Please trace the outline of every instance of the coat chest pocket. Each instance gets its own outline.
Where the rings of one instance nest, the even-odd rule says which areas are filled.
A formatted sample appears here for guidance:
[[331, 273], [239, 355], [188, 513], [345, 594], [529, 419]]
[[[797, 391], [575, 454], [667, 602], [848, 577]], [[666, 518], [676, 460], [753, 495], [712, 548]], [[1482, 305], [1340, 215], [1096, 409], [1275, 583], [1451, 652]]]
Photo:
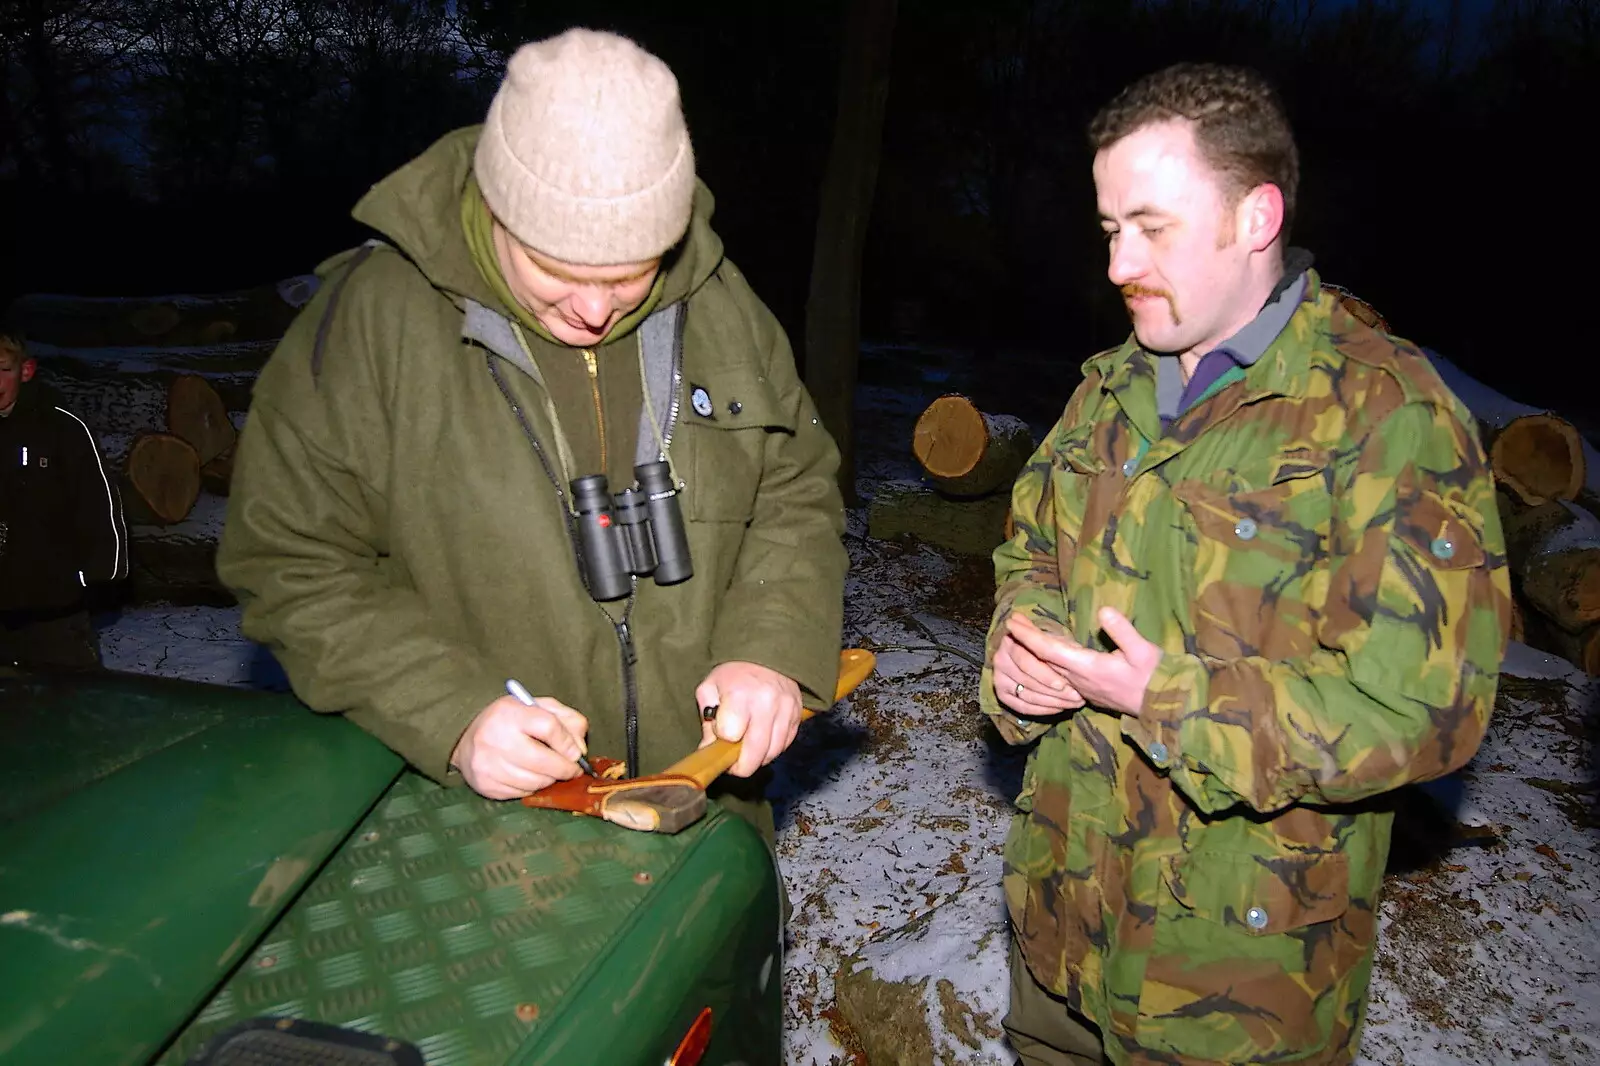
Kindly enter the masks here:
[[1224, 657], [1259, 654], [1274, 658], [1291, 657], [1311, 650], [1315, 618], [1326, 598], [1328, 575], [1326, 570], [1333, 501], [1325, 471], [1326, 455], [1297, 455], [1278, 457], [1254, 484], [1231, 473], [1209, 478], [1176, 481], [1171, 490], [1180, 505], [1189, 592], [1200, 651]]
[[731, 367], [712, 372], [686, 375], [679, 420], [679, 439], [689, 450], [686, 475], [693, 478], [685, 492], [687, 518], [708, 522], [748, 522], [752, 516], [756, 494], [759, 488], [769, 436], [774, 433], [795, 434], [797, 409], [783, 405], [769, 381], [753, 367]]

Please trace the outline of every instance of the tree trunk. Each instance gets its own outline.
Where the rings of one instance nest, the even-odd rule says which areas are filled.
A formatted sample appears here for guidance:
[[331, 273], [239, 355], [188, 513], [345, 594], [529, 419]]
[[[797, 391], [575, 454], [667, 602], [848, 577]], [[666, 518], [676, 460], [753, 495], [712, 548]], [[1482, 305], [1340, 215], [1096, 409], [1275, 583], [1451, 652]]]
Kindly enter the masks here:
[[134, 525], [140, 522], [168, 525], [179, 523], [189, 514], [199, 496], [201, 480], [199, 455], [191, 444], [177, 436], [161, 433], [145, 433], [135, 439], [130, 447], [125, 466], [125, 477], [131, 491], [128, 495], [129, 518]]
[[1567, 632], [1577, 633], [1600, 620], [1600, 519], [1568, 501], [1557, 500], [1534, 507], [1514, 518], [1505, 529], [1509, 566], [1523, 596], [1533, 608]]
[[1024, 421], [1013, 416], [983, 413], [965, 396], [951, 394], [938, 398], [918, 417], [913, 436], [913, 452], [936, 488], [951, 496], [976, 497], [1010, 486], [1034, 449], [1032, 432]]
[[889, 87], [896, 0], [855, 0], [847, 4], [835, 128], [822, 186], [805, 322], [805, 379], [823, 422], [841, 449], [840, 486], [848, 506], [857, 504], [852, 406], [856, 389], [859, 347], [861, 258], [877, 179], [884, 117]]
[[1491, 466], [1498, 482], [1509, 488], [1525, 503], [1535, 506], [1551, 500], [1572, 499], [1584, 488], [1587, 471], [1581, 436], [1569, 422], [1553, 414], [1533, 414], [1516, 418], [1495, 434], [1490, 450]]

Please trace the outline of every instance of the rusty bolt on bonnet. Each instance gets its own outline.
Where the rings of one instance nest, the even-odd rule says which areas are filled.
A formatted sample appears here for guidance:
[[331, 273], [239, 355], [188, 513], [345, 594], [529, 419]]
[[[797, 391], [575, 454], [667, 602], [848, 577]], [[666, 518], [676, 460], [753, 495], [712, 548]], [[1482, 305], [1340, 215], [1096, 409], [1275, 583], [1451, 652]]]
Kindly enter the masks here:
[[633, 880], [638, 884], [643, 885], [650, 884], [653, 880], [653, 875], [648, 871], [639, 871], [634, 874]]
[[515, 1010], [515, 1014], [518, 1020], [524, 1022], [531, 1022], [537, 1019], [539, 1015], [539, 1008], [536, 1003], [528, 1002], [517, 1004]]
[[277, 961], [276, 956], [270, 955], [259, 958], [256, 964], [258, 968], [264, 969], [273, 967]]

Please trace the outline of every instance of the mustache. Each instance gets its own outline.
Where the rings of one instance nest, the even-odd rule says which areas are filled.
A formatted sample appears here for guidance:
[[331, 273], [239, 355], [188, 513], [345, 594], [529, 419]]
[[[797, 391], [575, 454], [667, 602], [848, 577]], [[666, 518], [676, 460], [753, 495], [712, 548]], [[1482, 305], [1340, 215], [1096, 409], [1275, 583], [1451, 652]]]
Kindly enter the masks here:
[[1135, 284], [1127, 284], [1120, 287], [1121, 295], [1126, 299], [1141, 297], [1153, 297], [1165, 299], [1171, 302], [1172, 298], [1171, 294], [1165, 290], [1157, 289]]

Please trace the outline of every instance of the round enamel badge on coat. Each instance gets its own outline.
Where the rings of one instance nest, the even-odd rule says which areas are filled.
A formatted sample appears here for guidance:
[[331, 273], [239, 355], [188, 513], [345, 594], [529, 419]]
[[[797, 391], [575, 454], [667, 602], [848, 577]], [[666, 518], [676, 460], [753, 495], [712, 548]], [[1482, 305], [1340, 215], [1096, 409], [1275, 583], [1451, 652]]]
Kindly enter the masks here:
[[692, 389], [691, 396], [691, 404], [695, 413], [703, 417], [711, 417], [713, 412], [713, 403], [707, 391], [702, 387], [697, 386]]

